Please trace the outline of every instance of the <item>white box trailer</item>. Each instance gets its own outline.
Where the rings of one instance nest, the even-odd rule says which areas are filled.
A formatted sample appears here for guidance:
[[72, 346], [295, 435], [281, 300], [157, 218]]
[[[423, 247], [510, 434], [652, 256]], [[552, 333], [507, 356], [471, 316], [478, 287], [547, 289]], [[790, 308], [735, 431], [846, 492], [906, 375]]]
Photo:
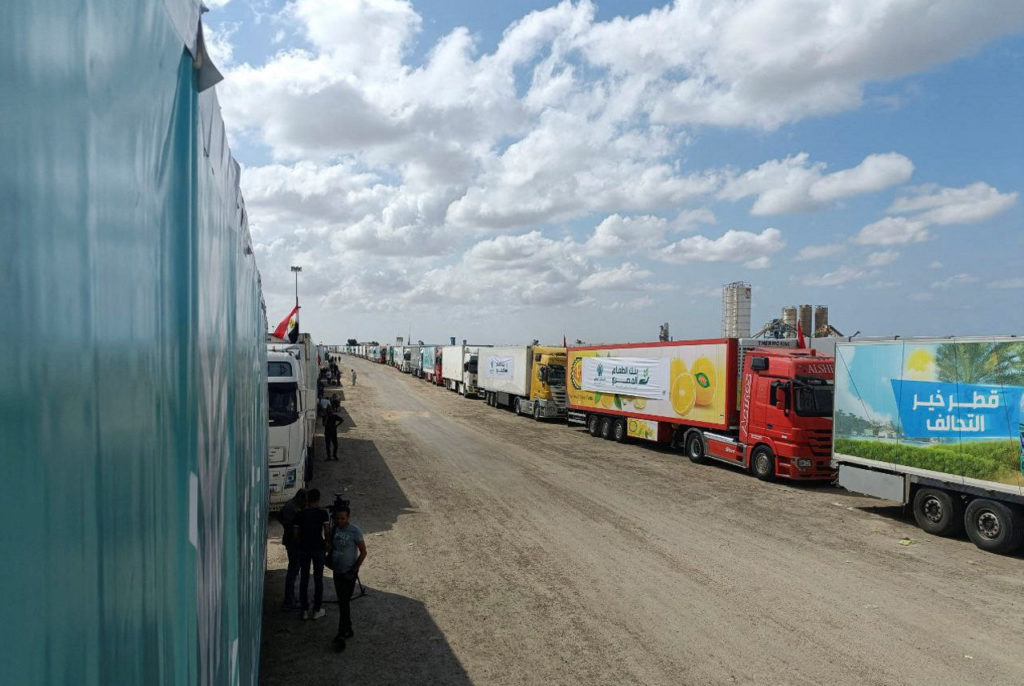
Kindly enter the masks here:
[[454, 346], [445, 346], [441, 349], [442, 359], [442, 379], [446, 388], [467, 397], [476, 397], [478, 393], [478, 357], [481, 346], [456, 345]]

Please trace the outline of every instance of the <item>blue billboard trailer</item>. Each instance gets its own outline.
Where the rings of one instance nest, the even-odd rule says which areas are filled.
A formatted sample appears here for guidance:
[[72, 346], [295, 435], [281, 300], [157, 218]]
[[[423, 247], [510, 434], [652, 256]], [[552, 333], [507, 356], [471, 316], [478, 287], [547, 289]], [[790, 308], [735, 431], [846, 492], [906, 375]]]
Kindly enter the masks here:
[[955, 535], [965, 530], [978, 547], [995, 552], [1009, 552], [1024, 546], [1024, 426], [1021, 421], [1024, 398], [1024, 340], [1009, 338], [862, 341], [837, 344], [834, 419], [834, 462], [839, 472], [839, 484], [852, 491], [912, 504], [916, 522], [925, 530], [938, 535]]

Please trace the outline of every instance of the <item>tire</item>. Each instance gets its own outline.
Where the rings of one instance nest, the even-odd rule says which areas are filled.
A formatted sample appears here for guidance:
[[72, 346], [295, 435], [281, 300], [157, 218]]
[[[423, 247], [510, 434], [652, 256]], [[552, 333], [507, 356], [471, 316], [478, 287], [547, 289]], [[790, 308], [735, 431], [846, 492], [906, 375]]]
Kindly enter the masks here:
[[690, 461], [697, 464], [701, 464], [706, 462], [704, 441], [702, 436], [698, 431], [693, 431], [685, 438], [685, 452]]
[[964, 527], [964, 508], [960, 498], [940, 489], [928, 488], [919, 488], [913, 499], [913, 515], [918, 526], [927, 533], [944, 537], [955, 536], [962, 532]]
[[540, 408], [539, 403], [535, 402], [534, 404], [533, 411], [532, 415], [534, 420], [539, 422], [541, 419]]
[[621, 419], [614, 420], [612, 427], [612, 434], [611, 438], [615, 441], [621, 443], [625, 442], [628, 438], [626, 420], [619, 418]]
[[600, 432], [601, 417], [591, 414], [587, 420], [587, 429], [591, 436], [595, 437], [599, 436]]
[[762, 481], [770, 481], [774, 479], [775, 473], [775, 457], [771, 450], [766, 446], [759, 446], [753, 452], [751, 456], [749, 469], [751, 474]]
[[1019, 549], [1024, 541], [1024, 518], [1020, 511], [997, 501], [980, 498], [972, 501], [967, 505], [964, 515], [964, 523], [968, 537], [982, 550], [995, 553], [1008, 553]]
[[512, 405], [512, 409], [517, 416], [521, 414], [521, 406], [520, 399], [517, 397]]
[[612, 429], [614, 421], [611, 417], [602, 417], [600, 424], [600, 436], [606, 440], [611, 440], [612, 436]]

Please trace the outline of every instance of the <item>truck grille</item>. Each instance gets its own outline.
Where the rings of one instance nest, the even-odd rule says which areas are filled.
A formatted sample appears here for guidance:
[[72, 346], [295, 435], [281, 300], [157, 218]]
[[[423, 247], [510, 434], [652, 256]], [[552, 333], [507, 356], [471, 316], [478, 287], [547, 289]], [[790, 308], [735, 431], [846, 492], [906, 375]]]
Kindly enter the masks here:
[[565, 410], [567, 406], [567, 394], [565, 388], [557, 387], [551, 387], [551, 393], [552, 399], [559, 410]]
[[832, 444], [832, 431], [828, 429], [813, 429], [807, 431], [807, 436], [810, 449], [813, 456], [818, 457], [826, 457], [830, 456]]

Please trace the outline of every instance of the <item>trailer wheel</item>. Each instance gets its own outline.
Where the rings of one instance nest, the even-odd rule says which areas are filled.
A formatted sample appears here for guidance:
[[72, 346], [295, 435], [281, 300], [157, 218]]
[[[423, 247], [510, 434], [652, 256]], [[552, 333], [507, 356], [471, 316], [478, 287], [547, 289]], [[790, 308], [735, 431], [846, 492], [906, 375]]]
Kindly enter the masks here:
[[940, 489], [928, 488], [920, 488], [916, 493], [913, 500], [913, 513], [916, 522], [921, 529], [931, 534], [945, 537], [954, 536], [962, 532], [964, 527], [964, 509], [960, 498]]
[[706, 461], [705, 454], [705, 448], [702, 435], [697, 431], [692, 431], [686, 438], [685, 446], [686, 454], [690, 461], [697, 464], [701, 464]]
[[591, 436], [596, 437], [600, 434], [600, 428], [601, 418], [597, 415], [592, 414], [588, 416], [587, 423], [587, 429]]
[[614, 421], [612, 428], [612, 439], [617, 442], [622, 443], [628, 439], [626, 420], [620, 418]]
[[757, 478], [764, 481], [769, 481], [773, 479], [775, 475], [775, 457], [770, 448], [766, 446], [758, 446], [751, 455], [750, 466], [750, 473]]
[[613, 428], [613, 421], [611, 417], [602, 417], [600, 424], [600, 434], [603, 439], [611, 440]]
[[968, 537], [982, 550], [995, 553], [1008, 553], [1020, 548], [1024, 538], [1024, 519], [1019, 511], [999, 502], [982, 498], [971, 501], [967, 506], [964, 515], [964, 523]]

